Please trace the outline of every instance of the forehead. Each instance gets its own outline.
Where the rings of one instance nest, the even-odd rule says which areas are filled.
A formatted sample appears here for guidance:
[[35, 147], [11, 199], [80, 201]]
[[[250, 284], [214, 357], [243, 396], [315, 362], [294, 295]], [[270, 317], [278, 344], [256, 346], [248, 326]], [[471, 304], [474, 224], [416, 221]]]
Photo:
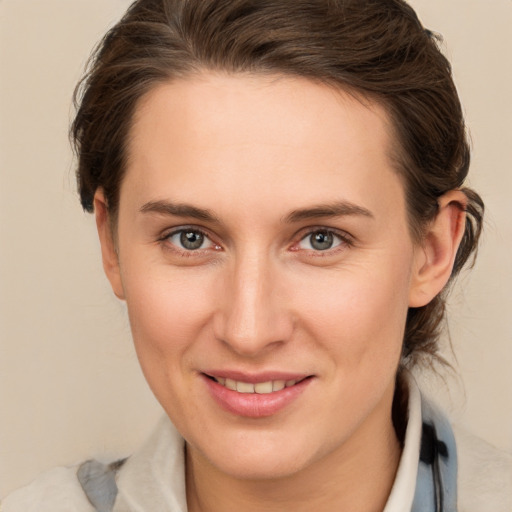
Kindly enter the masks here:
[[239, 141], [245, 137], [264, 142], [278, 134], [280, 139], [305, 138], [312, 137], [310, 127], [317, 131], [317, 121], [324, 125], [323, 139], [329, 144], [331, 137], [325, 137], [328, 132], [337, 137], [344, 125], [350, 124], [353, 130], [363, 129], [360, 133], [372, 131], [372, 138], [378, 135], [385, 145], [389, 134], [393, 131], [385, 109], [378, 103], [356, 92], [294, 76], [239, 73], [203, 72], [189, 77], [158, 84], [142, 97], [135, 111], [132, 127], [132, 147], [141, 141], [149, 125], [154, 126], [167, 115], [167, 121], [175, 121], [176, 134], [183, 134], [187, 136], [198, 135], [203, 125], [208, 131], [208, 139], [234, 136]]
[[380, 105], [336, 89], [301, 78], [279, 76], [206, 74], [165, 83], [152, 89], [141, 101], [136, 111], [130, 135], [126, 181], [142, 203], [178, 193], [186, 200], [206, 194], [244, 199], [248, 205], [264, 191], [267, 201], [277, 200], [281, 203], [301, 201], [308, 195], [311, 202], [344, 199], [364, 204], [372, 196], [385, 198], [385, 192], [399, 184], [390, 156], [392, 130], [385, 110]]

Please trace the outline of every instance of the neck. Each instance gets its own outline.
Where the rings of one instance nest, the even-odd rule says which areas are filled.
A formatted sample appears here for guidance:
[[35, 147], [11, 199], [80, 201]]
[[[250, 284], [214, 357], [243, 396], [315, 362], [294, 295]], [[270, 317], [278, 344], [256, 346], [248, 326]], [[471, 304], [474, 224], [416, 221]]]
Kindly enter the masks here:
[[272, 512], [298, 512], [316, 510], [326, 511], [355, 510], [362, 512], [382, 512], [392, 487], [399, 461], [401, 449], [393, 425], [390, 411], [385, 425], [365, 424], [338, 450], [326, 455], [300, 471], [286, 477], [263, 480], [237, 479], [218, 470], [203, 457], [187, 445], [187, 499], [189, 512]]

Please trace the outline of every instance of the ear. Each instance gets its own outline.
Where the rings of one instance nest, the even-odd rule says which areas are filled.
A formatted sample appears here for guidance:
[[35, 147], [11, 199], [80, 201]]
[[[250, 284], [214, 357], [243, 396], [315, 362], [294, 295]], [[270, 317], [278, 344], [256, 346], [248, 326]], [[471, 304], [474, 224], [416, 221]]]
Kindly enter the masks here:
[[438, 198], [438, 212], [435, 218], [429, 225], [422, 241], [415, 249], [415, 258], [409, 298], [409, 307], [422, 307], [429, 303], [444, 287], [450, 278], [456, 254], [465, 229], [467, 198], [461, 190], [453, 190]]
[[94, 208], [98, 233], [101, 247], [103, 266], [106, 275], [111, 285], [115, 295], [121, 300], [125, 299], [124, 291], [122, 283], [120, 268], [119, 259], [113, 234], [108, 209], [107, 202], [105, 198], [103, 189], [98, 189], [95, 194], [94, 199]]

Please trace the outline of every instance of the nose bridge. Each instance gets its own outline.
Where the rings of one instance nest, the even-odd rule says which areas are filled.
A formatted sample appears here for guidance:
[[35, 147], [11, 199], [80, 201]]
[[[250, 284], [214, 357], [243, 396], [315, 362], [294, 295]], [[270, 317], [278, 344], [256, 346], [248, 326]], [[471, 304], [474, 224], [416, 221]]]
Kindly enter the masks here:
[[247, 247], [236, 257], [225, 280], [225, 297], [217, 324], [217, 336], [235, 351], [245, 355], [256, 355], [270, 345], [284, 342], [291, 332], [291, 320], [288, 316], [284, 303], [278, 299], [279, 279], [279, 273], [275, 263], [267, 252], [255, 247]]

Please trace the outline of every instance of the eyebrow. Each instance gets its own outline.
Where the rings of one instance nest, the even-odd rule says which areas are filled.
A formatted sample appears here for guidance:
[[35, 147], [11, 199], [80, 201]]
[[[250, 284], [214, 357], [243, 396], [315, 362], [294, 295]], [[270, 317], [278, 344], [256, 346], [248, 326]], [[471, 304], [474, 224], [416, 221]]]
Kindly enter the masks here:
[[369, 210], [363, 207], [347, 201], [334, 202], [336, 203], [319, 205], [308, 208], [294, 210], [287, 215], [284, 220], [288, 223], [293, 223], [305, 220], [328, 217], [355, 216], [362, 216], [374, 219], [373, 213]]
[[140, 208], [140, 212], [145, 213], [154, 213], [164, 215], [169, 215], [183, 217], [189, 217], [203, 221], [214, 222], [219, 222], [217, 217], [210, 212], [209, 210], [200, 208], [187, 204], [175, 203], [159, 200], [161, 201], [150, 201], [146, 203]]
[[[362, 216], [374, 219], [374, 216], [371, 211], [363, 207], [347, 201], [341, 201], [329, 204], [323, 204], [301, 209], [294, 210], [288, 214], [283, 219], [285, 223], [294, 223], [306, 220], [329, 217], [354, 216]], [[139, 210], [143, 213], [154, 213], [162, 215], [169, 215], [183, 217], [189, 217], [203, 221], [220, 223], [219, 219], [213, 214], [209, 210], [200, 208], [187, 204], [158, 200], [160, 201], [150, 201], [144, 204]]]

